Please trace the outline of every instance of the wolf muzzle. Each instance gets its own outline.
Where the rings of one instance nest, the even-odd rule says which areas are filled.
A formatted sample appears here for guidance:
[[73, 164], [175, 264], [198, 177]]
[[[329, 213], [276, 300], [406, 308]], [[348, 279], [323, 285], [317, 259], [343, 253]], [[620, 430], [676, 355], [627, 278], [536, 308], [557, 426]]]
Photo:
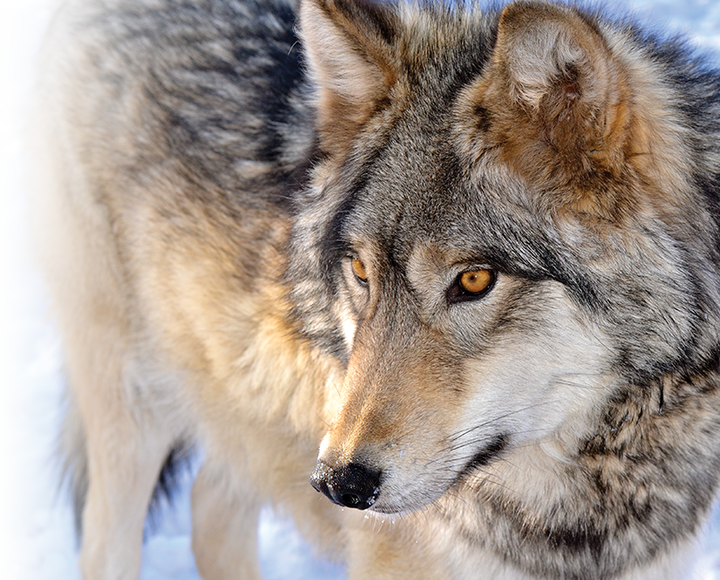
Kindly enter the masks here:
[[310, 484], [319, 492], [323, 493], [334, 503], [341, 506], [363, 510], [368, 508], [374, 504], [380, 492], [379, 488], [381, 472], [372, 470], [358, 463], [350, 463], [344, 466], [333, 467], [319, 460], [310, 478]]

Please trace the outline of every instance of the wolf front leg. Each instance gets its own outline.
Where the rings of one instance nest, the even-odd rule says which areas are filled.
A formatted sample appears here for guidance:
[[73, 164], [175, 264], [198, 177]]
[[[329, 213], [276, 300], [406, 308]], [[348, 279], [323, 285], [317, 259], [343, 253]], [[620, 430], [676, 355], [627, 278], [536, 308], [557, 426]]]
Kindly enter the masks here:
[[[134, 388], [127, 384], [119, 363], [112, 362], [115, 357], [110, 354], [98, 360], [111, 361], [104, 373], [94, 374], [92, 396], [88, 396], [88, 390], [75, 383], [73, 396], [77, 398], [84, 433], [87, 468], [87, 488], [82, 515], [82, 538], [80, 556], [80, 567], [85, 580], [136, 580], [139, 575], [144, 526], [148, 506], [160, 473], [174, 440], [168, 429], [161, 428], [152, 412], [140, 402], [134, 400]], [[73, 373], [73, 380], [85, 384], [92, 375]], [[96, 342], [95, 357], [99, 354]]]
[[198, 570], [204, 580], [262, 580], [259, 566], [257, 529], [261, 502], [252, 489], [239, 489], [240, 484], [233, 478], [228, 469], [215, 464], [207, 457], [197, 476], [192, 489], [192, 515], [193, 519], [192, 546]]

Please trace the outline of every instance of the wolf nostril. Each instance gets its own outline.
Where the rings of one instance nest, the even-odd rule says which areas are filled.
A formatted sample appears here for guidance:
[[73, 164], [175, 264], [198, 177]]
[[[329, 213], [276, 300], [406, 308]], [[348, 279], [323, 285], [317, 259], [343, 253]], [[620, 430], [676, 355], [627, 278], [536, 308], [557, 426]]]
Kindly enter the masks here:
[[359, 505], [361, 501], [358, 495], [352, 494], [343, 494], [340, 496], [340, 500], [343, 505], [347, 507], [355, 507]]
[[330, 500], [341, 506], [363, 510], [369, 508], [376, 500], [379, 494], [380, 477], [381, 473], [370, 469], [358, 463], [351, 463], [345, 466], [333, 467], [319, 460], [310, 479], [311, 485], [318, 491], [325, 494]]

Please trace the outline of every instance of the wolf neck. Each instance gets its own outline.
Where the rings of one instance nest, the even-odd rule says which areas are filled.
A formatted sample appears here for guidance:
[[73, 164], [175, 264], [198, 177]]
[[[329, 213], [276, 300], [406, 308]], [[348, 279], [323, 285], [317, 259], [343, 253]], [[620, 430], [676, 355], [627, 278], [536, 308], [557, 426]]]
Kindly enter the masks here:
[[[455, 525], [469, 544], [507, 555], [521, 570], [539, 577], [598, 579], [613, 577], [629, 570], [633, 562], [648, 560], [653, 554], [681, 545], [696, 533], [712, 504], [719, 483], [713, 475], [720, 465], [720, 449], [716, 449], [720, 422], [715, 411], [720, 403], [720, 378], [716, 370], [684, 381], [670, 375], [654, 388], [631, 387], [613, 397], [600, 414], [597, 428], [587, 437], [549, 447], [539, 445], [518, 450], [478, 474], [457, 494], [450, 494], [438, 503], [437, 515], [447, 524]], [[465, 510], [461, 504], [470, 504], [480, 509]], [[692, 493], [678, 494], [676, 489], [692, 489]]]

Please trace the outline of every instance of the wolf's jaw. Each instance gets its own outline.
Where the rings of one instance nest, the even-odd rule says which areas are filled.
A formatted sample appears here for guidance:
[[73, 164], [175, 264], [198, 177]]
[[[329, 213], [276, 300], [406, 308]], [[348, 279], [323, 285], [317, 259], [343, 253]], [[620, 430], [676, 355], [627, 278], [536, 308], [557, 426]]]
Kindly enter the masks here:
[[428, 509], [435, 501], [443, 496], [450, 490], [463, 483], [463, 481], [477, 470], [487, 465], [493, 460], [497, 458], [507, 449], [510, 438], [507, 434], [499, 434], [492, 438], [488, 444], [474, 455], [455, 477], [449, 481], [446, 488], [428, 501], [408, 506], [408, 504], [401, 506], [395, 503], [385, 504], [383, 500], [382, 485], [377, 496], [377, 501], [370, 505], [364, 512], [382, 521], [398, 519], [412, 514], [416, 514]]

